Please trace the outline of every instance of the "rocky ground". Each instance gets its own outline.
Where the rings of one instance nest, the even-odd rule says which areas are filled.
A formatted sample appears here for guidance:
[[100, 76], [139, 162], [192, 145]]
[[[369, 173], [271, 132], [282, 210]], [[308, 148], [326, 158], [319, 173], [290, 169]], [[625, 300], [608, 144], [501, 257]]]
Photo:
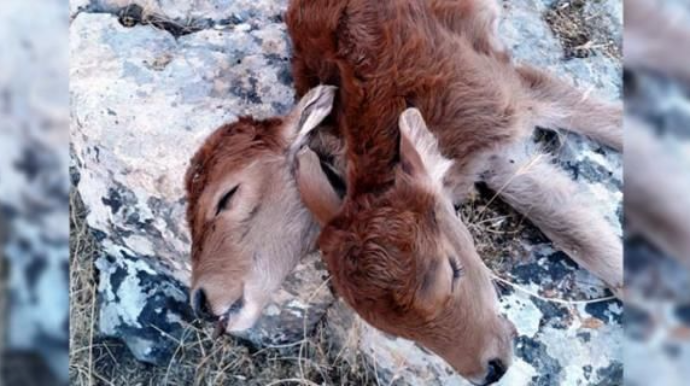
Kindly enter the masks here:
[[[467, 385], [440, 360], [410, 342], [385, 336], [363, 323], [333, 297], [319, 256], [307, 256], [276, 297], [255, 329], [243, 337], [212, 341], [209, 328], [195, 324], [188, 306], [187, 293], [189, 237], [184, 220], [183, 174], [192, 152], [215, 127], [244, 113], [264, 117], [288, 111], [294, 102], [289, 67], [290, 49], [282, 17], [286, 0], [183, 0], [72, 0], [70, 16], [71, 177], [76, 190], [73, 195], [73, 224], [82, 243], [73, 246], [73, 284], [84, 295], [73, 299], [73, 335], [71, 377], [74, 384], [87, 384], [90, 378], [101, 384], [266, 384], [283, 380], [306, 384]], [[618, 301], [556, 303], [545, 298], [580, 300], [608, 296], [600, 281], [576, 266], [526, 221], [481, 191], [460, 212], [476, 236], [481, 254], [497, 275], [514, 284], [504, 286], [501, 307], [518, 328], [517, 359], [502, 385], [609, 385], [622, 383], [622, 306]], [[505, 0], [501, 34], [517, 59], [547, 68], [580, 87], [613, 99], [621, 98], [622, 76], [621, 60], [622, 0]], [[556, 136], [545, 131], [538, 136], [586, 194], [591, 194], [591, 209], [600, 211], [621, 234], [622, 172], [620, 155], [576, 136]]]

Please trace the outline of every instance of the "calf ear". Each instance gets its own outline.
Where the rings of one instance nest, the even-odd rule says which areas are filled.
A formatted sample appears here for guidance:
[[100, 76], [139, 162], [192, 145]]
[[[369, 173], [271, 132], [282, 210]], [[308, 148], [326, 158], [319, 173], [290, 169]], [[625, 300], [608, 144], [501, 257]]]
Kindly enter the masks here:
[[285, 125], [284, 132], [287, 141], [291, 144], [291, 148], [298, 149], [305, 145], [308, 139], [309, 133], [317, 127], [331, 112], [337, 88], [334, 86], [321, 85], [312, 89], [305, 95], [300, 100], [288, 119], [289, 124]]
[[399, 125], [401, 133], [400, 155], [403, 171], [417, 178], [429, 178], [433, 184], [443, 184], [443, 180], [453, 163], [443, 156], [440, 152], [437, 139], [428, 129], [420, 111], [415, 108], [409, 108], [401, 114], [399, 121]]
[[335, 217], [339, 211], [341, 206], [345, 188], [344, 181], [333, 167], [326, 163], [321, 161], [315, 152], [304, 146], [296, 155], [295, 175], [299, 192], [303, 202], [322, 227]]

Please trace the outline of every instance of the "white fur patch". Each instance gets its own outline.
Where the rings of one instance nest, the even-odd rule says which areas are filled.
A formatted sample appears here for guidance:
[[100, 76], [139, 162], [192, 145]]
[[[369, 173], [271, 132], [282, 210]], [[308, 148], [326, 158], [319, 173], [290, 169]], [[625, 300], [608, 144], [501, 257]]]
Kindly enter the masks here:
[[307, 113], [307, 117], [300, 116], [297, 129], [297, 135], [292, 145], [292, 149], [301, 147], [306, 143], [309, 133], [319, 125], [331, 112], [337, 87], [325, 85], [319, 85], [308, 92], [301, 100], [299, 110], [301, 110], [302, 114]]

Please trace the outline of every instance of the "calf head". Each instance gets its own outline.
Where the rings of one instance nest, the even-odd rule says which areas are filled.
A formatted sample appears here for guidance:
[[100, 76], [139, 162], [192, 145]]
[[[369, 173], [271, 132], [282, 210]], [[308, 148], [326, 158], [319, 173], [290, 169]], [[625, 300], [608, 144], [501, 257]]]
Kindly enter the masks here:
[[439, 153], [436, 139], [428, 130], [417, 109], [408, 109], [401, 116], [400, 162], [397, 167], [394, 185], [381, 192], [374, 192], [353, 197], [348, 194], [342, 204], [324, 172], [323, 164], [310, 150], [303, 150], [298, 156], [298, 184], [304, 202], [325, 226], [319, 239], [319, 245], [331, 273], [336, 290], [357, 313], [377, 329], [413, 340], [442, 357], [461, 374], [476, 384], [483, 385], [498, 381], [512, 361], [512, 341], [516, 333], [513, 325], [500, 315], [497, 308], [497, 295], [487, 268], [479, 258], [468, 230], [455, 213], [453, 206], [443, 187], [443, 180], [452, 163]]
[[306, 94], [291, 113], [285, 117], [259, 120], [244, 116], [234, 123], [222, 126], [209, 136], [193, 158], [186, 175], [186, 184], [188, 203], [187, 218], [192, 237], [192, 306], [200, 317], [218, 323], [218, 329], [230, 332], [245, 330], [254, 324], [273, 292], [279, 288], [286, 276], [312, 246], [316, 230], [310, 215], [301, 203], [288, 161], [290, 144], [294, 143], [299, 133], [319, 124], [330, 112], [334, 95], [334, 87], [320, 86]]

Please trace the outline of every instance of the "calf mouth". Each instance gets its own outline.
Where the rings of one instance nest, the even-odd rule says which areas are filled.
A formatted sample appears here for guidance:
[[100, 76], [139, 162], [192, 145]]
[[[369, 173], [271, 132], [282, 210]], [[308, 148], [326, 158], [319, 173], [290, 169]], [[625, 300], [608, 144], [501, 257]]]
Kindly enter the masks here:
[[212, 339], [215, 340], [219, 338], [225, 334], [228, 318], [224, 316], [221, 316], [216, 323], [212, 336]]
[[232, 317], [238, 314], [244, 305], [244, 298], [242, 297], [234, 303], [224, 313], [218, 317], [218, 319], [215, 323], [214, 331], [213, 332], [212, 337], [214, 340], [219, 338], [225, 334], [227, 330], [228, 325]]

